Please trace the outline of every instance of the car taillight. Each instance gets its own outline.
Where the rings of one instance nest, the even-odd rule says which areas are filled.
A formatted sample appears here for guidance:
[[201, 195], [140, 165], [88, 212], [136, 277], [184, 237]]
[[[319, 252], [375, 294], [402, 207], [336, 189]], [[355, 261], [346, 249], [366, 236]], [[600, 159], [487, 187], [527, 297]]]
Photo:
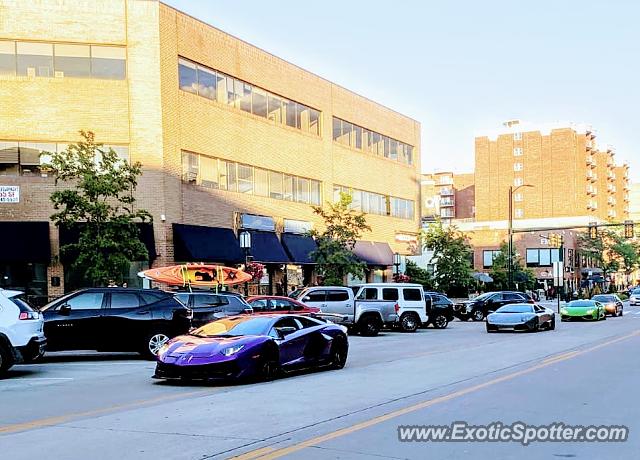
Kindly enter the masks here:
[[28, 312], [20, 312], [19, 316], [19, 320], [30, 320], [37, 319], [38, 317], [38, 313], [36, 312], [32, 312], [26, 311]]
[[396, 303], [394, 307], [396, 313], [398, 313], [400, 309], [400, 307], [398, 303]]

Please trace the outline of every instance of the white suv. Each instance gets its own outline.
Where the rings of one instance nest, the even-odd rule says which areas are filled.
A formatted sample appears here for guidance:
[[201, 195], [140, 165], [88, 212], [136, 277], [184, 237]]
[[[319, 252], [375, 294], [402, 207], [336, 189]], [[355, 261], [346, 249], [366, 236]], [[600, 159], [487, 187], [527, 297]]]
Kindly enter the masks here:
[[427, 326], [429, 319], [426, 308], [426, 302], [422, 285], [418, 284], [404, 283], [368, 283], [351, 287], [356, 294], [356, 300], [378, 300], [395, 301], [399, 306], [398, 316], [399, 315], [398, 325], [402, 331], [409, 332], [415, 332], [419, 326]]
[[640, 289], [634, 289], [631, 293], [630, 298], [629, 296], [630, 305], [634, 306], [640, 304]]
[[42, 314], [32, 308], [23, 297], [22, 292], [0, 289], [0, 377], [15, 364], [29, 362], [42, 356], [46, 343], [46, 339], [43, 332], [44, 320]]

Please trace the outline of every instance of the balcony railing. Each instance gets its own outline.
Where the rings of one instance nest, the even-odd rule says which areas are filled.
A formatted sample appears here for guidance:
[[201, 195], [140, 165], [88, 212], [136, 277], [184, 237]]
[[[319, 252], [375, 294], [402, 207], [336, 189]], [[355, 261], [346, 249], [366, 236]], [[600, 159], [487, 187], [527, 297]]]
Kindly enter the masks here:
[[443, 196], [452, 196], [456, 193], [455, 192], [453, 189], [449, 188], [445, 188], [440, 190], [440, 195]]
[[444, 198], [440, 200], [440, 206], [443, 207], [451, 207], [455, 205], [455, 203], [454, 199], [450, 198]]

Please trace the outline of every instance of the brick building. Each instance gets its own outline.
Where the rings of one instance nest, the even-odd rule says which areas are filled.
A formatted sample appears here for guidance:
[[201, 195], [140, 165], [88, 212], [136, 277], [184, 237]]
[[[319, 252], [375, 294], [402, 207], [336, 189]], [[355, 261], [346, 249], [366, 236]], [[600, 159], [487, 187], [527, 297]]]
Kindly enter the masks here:
[[430, 174], [423, 174], [421, 178], [422, 216], [423, 222], [430, 222], [438, 218], [448, 223], [453, 219], [469, 219], [474, 217], [475, 205], [475, 195], [474, 174], [455, 174], [451, 172], [438, 172]]
[[[58, 260], [59, 230], [47, 221], [52, 212], [48, 197], [56, 185], [41, 169], [40, 151], [63, 150], [68, 143], [79, 140], [79, 129], [94, 131], [99, 142], [113, 146], [124, 159], [142, 162], [144, 172], [137, 190], [138, 205], [152, 212], [154, 223], [145, 240], [155, 258], [133, 269], [195, 260], [239, 264], [237, 237], [240, 228], [253, 232], [252, 256], [269, 267], [269, 286], [287, 273], [290, 286], [304, 282], [310, 244], [301, 233], [320, 223], [310, 208], [334, 199], [339, 190], [351, 193], [356, 208], [367, 212], [372, 230], [355, 250], [370, 266], [369, 279], [384, 279], [393, 252], [408, 253], [419, 226], [420, 123], [350, 91], [157, 1], [123, 0], [17, 2], [0, 0], [3, 19], [0, 31], [0, 188], [8, 198], [0, 202], [0, 220], [4, 235], [12, 234], [17, 240], [4, 239], [4, 245], [17, 243], [11, 256], [0, 257], [2, 284], [20, 287], [44, 298], [64, 293], [64, 268]], [[42, 244], [42, 250], [23, 250], [29, 244], [24, 232]], [[221, 240], [234, 247], [231, 252], [220, 249]]]

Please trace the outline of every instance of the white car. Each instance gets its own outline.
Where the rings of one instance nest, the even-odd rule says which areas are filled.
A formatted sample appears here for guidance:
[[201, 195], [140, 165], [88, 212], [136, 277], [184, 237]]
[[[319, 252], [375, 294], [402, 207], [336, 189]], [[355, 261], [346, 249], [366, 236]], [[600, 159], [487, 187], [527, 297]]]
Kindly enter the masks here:
[[415, 332], [419, 327], [428, 325], [429, 319], [426, 307], [426, 301], [422, 285], [418, 284], [404, 283], [368, 283], [351, 287], [356, 294], [356, 300], [379, 300], [392, 301], [396, 302], [399, 307], [398, 314], [398, 325], [402, 331], [409, 332]]
[[636, 289], [631, 292], [629, 299], [629, 301], [631, 306], [639, 305], [640, 303], [640, 289]]
[[46, 341], [43, 330], [44, 322], [42, 314], [30, 306], [20, 291], [0, 289], [0, 377], [15, 364], [30, 362], [40, 357], [44, 352]]

